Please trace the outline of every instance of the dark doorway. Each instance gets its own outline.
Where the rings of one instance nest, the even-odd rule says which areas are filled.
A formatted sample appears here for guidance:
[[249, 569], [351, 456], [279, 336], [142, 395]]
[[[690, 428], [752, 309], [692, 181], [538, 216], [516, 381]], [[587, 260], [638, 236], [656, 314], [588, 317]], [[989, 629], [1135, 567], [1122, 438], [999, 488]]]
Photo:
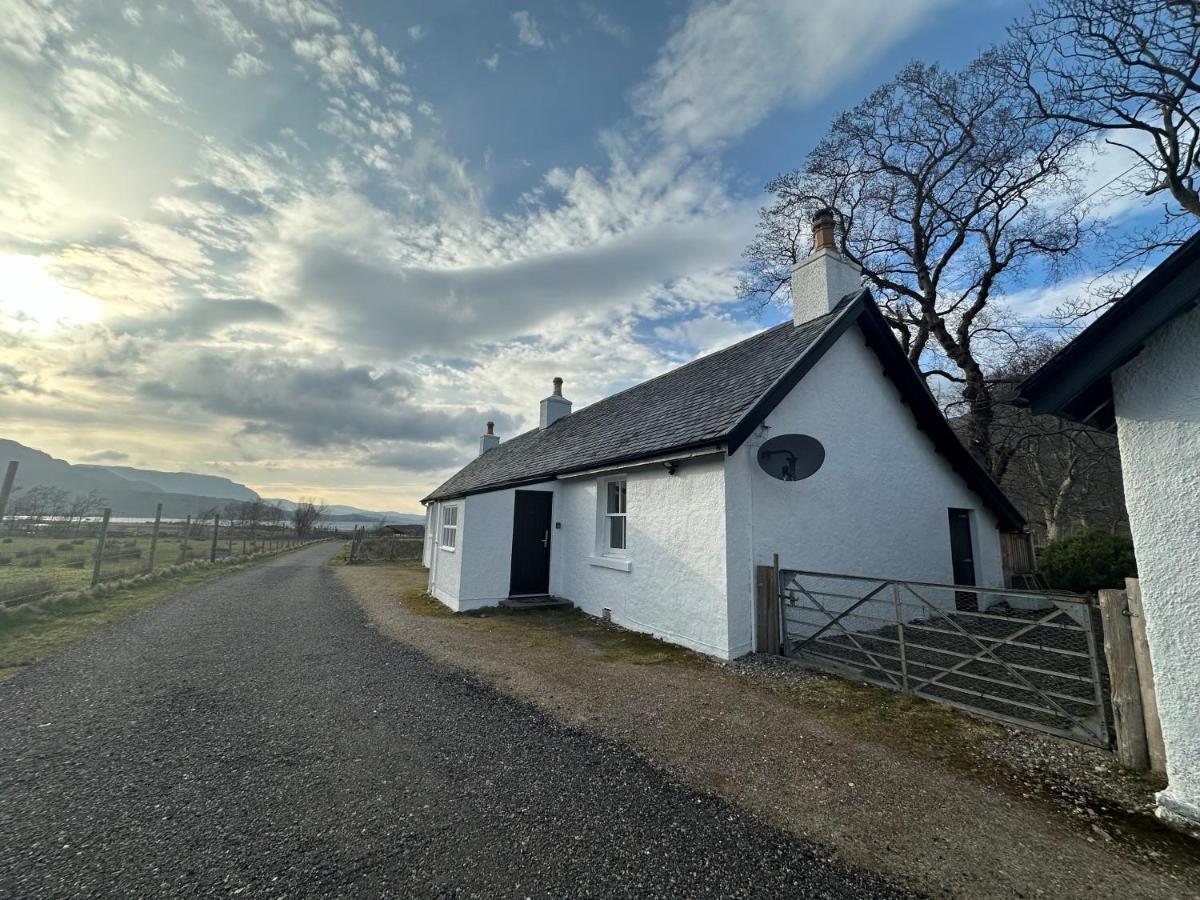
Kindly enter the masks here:
[[[954, 584], [962, 585], [976, 585], [976, 580], [970, 514], [970, 510], [950, 508], [948, 513]], [[955, 591], [955, 608], [962, 611], [978, 611], [977, 595], [973, 592]]]
[[544, 491], [515, 491], [510, 596], [548, 594], [552, 517], [552, 493]]

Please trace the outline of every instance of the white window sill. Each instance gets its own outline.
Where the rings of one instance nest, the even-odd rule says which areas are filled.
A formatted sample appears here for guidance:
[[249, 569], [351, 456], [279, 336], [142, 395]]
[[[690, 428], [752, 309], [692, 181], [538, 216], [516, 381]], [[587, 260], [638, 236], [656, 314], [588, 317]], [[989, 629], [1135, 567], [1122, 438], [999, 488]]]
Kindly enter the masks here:
[[442, 551], [451, 553], [456, 552], [456, 547], [448, 547], [443, 545], [438, 548]]
[[590, 556], [586, 558], [588, 563], [593, 566], [612, 569], [617, 571], [630, 572], [632, 568], [632, 561], [628, 559], [599, 556]]

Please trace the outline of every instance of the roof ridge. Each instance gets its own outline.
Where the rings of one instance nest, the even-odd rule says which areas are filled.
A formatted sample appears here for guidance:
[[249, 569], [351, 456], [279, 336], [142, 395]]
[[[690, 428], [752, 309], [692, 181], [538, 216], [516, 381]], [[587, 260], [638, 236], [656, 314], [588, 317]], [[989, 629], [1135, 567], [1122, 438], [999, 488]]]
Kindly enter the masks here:
[[[759, 331], [724, 347], [693, 359], [680, 365], [601, 398], [581, 408], [579, 412], [591, 409], [601, 404], [619, 397], [628, 392], [645, 386], [682, 371], [690, 367], [732, 350], [749, 342], [763, 337], [787, 326], [795, 328], [801, 327], [792, 322], [785, 321]], [[835, 310], [802, 324], [805, 326], [834, 314]]]

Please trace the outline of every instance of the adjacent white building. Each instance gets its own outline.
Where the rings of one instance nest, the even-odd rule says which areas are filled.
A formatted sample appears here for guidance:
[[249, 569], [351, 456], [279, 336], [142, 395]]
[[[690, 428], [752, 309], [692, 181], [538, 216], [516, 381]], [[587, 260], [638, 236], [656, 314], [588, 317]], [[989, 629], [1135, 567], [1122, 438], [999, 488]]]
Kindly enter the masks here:
[[431, 593], [453, 610], [469, 610], [520, 597], [562, 597], [586, 612], [720, 658], [734, 658], [755, 649], [755, 572], [777, 553], [785, 566], [821, 571], [997, 586], [1003, 584], [999, 530], [1021, 530], [1025, 525], [1017, 510], [959, 442], [861, 283], [859, 270], [833, 250], [831, 219], [814, 219], [817, 249], [792, 272], [795, 319], [577, 411], [562, 395], [560, 378], [541, 405], [539, 427], [502, 443], [488, 426], [478, 457], [428, 496], [425, 556]]
[[1165, 819], [1200, 830], [1200, 307], [1200, 237], [1197, 233], [1024, 383], [1020, 392], [1035, 413], [1052, 413], [1118, 433], [1125, 494], [1137, 561], [1145, 621], [1167, 760], [1168, 788], [1158, 795], [1159, 812]]

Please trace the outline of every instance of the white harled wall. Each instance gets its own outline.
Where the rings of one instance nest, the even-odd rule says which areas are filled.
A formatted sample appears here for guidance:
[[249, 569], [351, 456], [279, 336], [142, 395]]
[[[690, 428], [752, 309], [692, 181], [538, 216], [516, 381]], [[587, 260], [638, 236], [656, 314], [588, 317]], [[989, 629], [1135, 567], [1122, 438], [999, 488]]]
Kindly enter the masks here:
[[1167, 759], [1168, 788], [1159, 795], [1160, 810], [1200, 827], [1200, 349], [1200, 308], [1167, 325], [1149, 340], [1139, 356], [1114, 373], [1112, 380], [1126, 499], [1137, 560], [1148, 638]]
[[[1000, 541], [994, 516], [934, 449], [931, 439], [917, 429], [913, 418], [857, 327], [852, 326], [766, 419], [763, 427], [728, 459], [726, 485], [730, 516], [730, 604], [752, 608], [755, 565], [769, 565], [777, 552], [783, 568], [939, 582], [953, 581], [948, 518], [949, 507], [971, 509], [977, 584], [1003, 586]], [[822, 467], [807, 479], [785, 483], [766, 474], [756, 463], [757, 450], [768, 438], [789, 433], [808, 434], [821, 442], [827, 453]], [[735, 635], [739, 643], [750, 636], [752, 616], [744, 616], [745, 630]]]
[[627, 506], [628, 550], [623, 560], [606, 561], [597, 545], [600, 511], [596, 476], [560, 481], [555, 514], [563, 528], [555, 530], [550, 589], [591, 615], [600, 616], [609, 608], [613, 623], [726, 659], [739, 651], [730, 645], [726, 594], [725, 515], [723, 454], [681, 460], [673, 476], [659, 463], [607, 474], [627, 479]]

